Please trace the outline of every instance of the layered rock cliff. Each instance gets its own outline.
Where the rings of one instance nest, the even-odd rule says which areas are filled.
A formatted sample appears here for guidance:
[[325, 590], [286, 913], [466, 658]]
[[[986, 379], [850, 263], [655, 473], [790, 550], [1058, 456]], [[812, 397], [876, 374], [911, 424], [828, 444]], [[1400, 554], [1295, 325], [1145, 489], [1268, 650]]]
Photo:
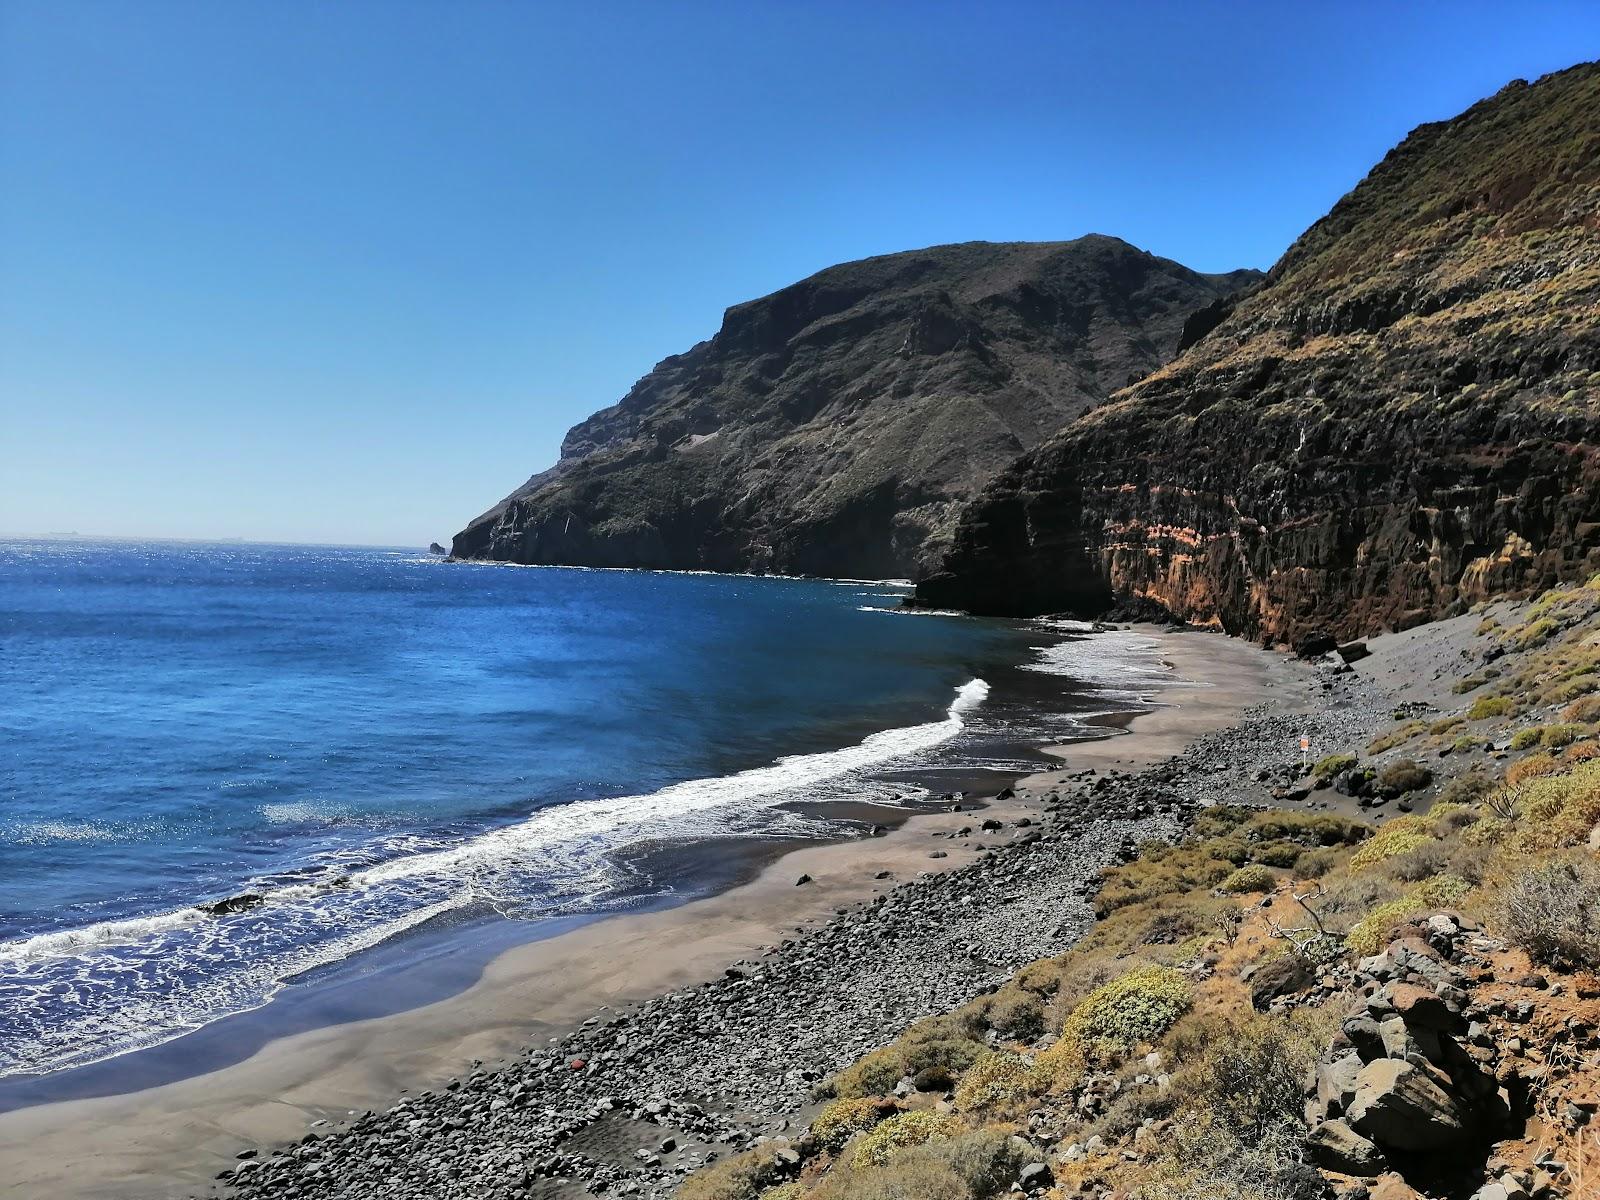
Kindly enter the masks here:
[[1204, 275], [1105, 236], [1060, 243], [970, 243], [895, 254], [831, 268], [767, 297], [729, 309], [716, 336], [656, 366], [622, 401], [579, 424], [566, 436], [557, 465], [533, 478], [455, 537], [455, 556], [533, 563], [886, 577], [920, 574], [945, 546], [956, 507], [1002, 467], [1095, 403], [1171, 358], [1190, 315], [1260, 277], [1257, 271]]
[[1318, 629], [1342, 636], [1419, 622], [1493, 593], [1531, 589], [1600, 569], [1600, 65], [1589, 63], [1529, 84], [1518, 81], [1454, 119], [1418, 128], [1287, 252], [1259, 288], [1196, 317], [1186, 351], [1010, 466], [962, 514], [948, 558], [918, 589], [919, 602], [1001, 615], [1100, 610], [1116, 602], [1145, 603], [1230, 632], [1290, 641]]

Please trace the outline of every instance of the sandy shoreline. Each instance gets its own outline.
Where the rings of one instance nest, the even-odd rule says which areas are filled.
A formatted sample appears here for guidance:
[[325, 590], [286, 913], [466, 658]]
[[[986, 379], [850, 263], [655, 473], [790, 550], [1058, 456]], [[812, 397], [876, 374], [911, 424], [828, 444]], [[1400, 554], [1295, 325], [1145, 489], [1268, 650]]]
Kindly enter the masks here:
[[[313, 1120], [340, 1121], [456, 1075], [478, 1060], [493, 1062], [576, 1026], [603, 1006], [620, 1006], [716, 977], [730, 964], [923, 871], [949, 870], [973, 859], [971, 845], [932, 837], [971, 823], [971, 814], [939, 813], [914, 817], [885, 837], [807, 846], [794, 850], [731, 890], [666, 910], [609, 917], [546, 940], [513, 947], [492, 960], [476, 983], [448, 999], [390, 1016], [311, 1030], [272, 1042], [244, 1061], [205, 1074], [129, 1094], [41, 1105], [0, 1115], [0, 1176], [18, 1197], [156, 1197], [200, 1192], [243, 1148], [300, 1137]], [[1129, 770], [1166, 758], [1200, 734], [1229, 724], [1244, 707], [1276, 694], [1292, 704], [1297, 668], [1253, 646], [1215, 634], [1151, 630], [1175, 676], [1159, 697], [1163, 706], [1133, 717], [1125, 734], [1062, 748], [1063, 770]], [[1008, 821], [1038, 809], [1038, 798], [1026, 795], [995, 805], [989, 814]], [[1047, 773], [1029, 778], [1035, 792], [1053, 777]], [[933, 848], [948, 848], [949, 858], [929, 859]], [[815, 881], [797, 888], [801, 873]]]

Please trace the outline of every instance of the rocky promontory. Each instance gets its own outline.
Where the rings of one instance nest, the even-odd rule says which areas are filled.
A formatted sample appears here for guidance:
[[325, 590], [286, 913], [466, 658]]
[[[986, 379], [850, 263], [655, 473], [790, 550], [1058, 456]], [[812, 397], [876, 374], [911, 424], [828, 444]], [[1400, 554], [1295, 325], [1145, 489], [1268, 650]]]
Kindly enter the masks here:
[[1054, 243], [966, 243], [886, 255], [830, 268], [766, 297], [729, 308], [716, 336], [660, 363], [620, 401], [570, 430], [556, 465], [532, 478], [454, 537], [454, 556], [525, 563], [877, 577], [919, 576], [945, 546], [955, 508], [1013, 459], [1107, 396], [1170, 359], [1192, 314], [1260, 277], [1258, 271], [1201, 274], [1109, 236]]
[[919, 602], [999, 615], [1101, 611], [1116, 603], [1143, 605], [1237, 634], [1291, 642], [1319, 630], [1341, 637], [1416, 624], [1492, 595], [1533, 591], [1600, 567], [1600, 64], [1582, 65], [1532, 83], [1515, 82], [1454, 119], [1418, 128], [1289, 249], [1259, 288], [1196, 316], [1185, 352], [1006, 469], [963, 513], [950, 555], [918, 589]]

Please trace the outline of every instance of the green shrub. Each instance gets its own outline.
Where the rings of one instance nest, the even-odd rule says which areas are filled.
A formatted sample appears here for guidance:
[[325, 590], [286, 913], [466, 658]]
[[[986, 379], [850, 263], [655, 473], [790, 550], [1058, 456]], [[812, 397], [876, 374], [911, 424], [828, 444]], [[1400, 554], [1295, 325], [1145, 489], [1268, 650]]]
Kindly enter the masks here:
[[1265, 841], [1292, 841], [1302, 845], [1317, 845], [1330, 846], [1355, 843], [1366, 837], [1371, 830], [1363, 823], [1329, 813], [1312, 813], [1275, 810], [1256, 814], [1242, 831], [1246, 836]]
[[1317, 787], [1325, 787], [1340, 773], [1355, 766], [1358, 760], [1356, 755], [1349, 753], [1335, 753], [1322, 758], [1315, 766], [1312, 773]]
[[1452, 749], [1458, 753], [1470, 752], [1479, 748], [1484, 744], [1484, 739], [1480, 736], [1469, 734], [1464, 734], [1457, 737], [1452, 744]]
[[957, 1109], [964, 1112], [978, 1113], [1011, 1105], [1030, 1094], [1034, 1082], [1028, 1065], [1019, 1055], [989, 1051], [981, 1057], [961, 1075], [953, 1100]]
[[1361, 871], [1387, 859], [1409, 852], [1432, 839], [1427, 820], [1419, 816], [1398, 817], [1383, 827], [1359, 848], [1352, 857], [1349, 864], [1352, 871]]
[[1355, 953], [1365, 956], [1376, 954], [1386, 942], [1394, 928], [1408, 918], [1426, 910], [1425, 906], [1409, 892], [1403, 896], [1375, 908], [1351, 929], [1345, 939], [1346, 945]]
[[1515, 703], [1510, 697], [1500, 696], [1484, 696], [1474, 701], [1467, 713], [1467, 720], [1477, 721], [1508, 716], [1515, 712]]
[[1510, 740], [1510, 749], [1517, 751], [1526, 749], [1539, 743], [1541, 730], [1536, 727], [1518, 730]]
[[1220, 884], [1221, 890], [1230, 894], [1241, 894], [1273, 891], [1277, 885], [1277, 877], [1267, 867], [1259, 865], [1251, 865], [1236, 869]]
[[1452, 716], [1435, 721], [1431, 724], [1428, 731], [1432, 735], [1443, 735], [1464, 724], [1465, 718], [1461, 716]]
[[1514, 630], [1512, 634], [1519, 648], [1526, 649], [1539, 645], [1549, 639], [1559, 628], [1558, 622], [1551, 618], [1546, 617], [1531, 622]]
[[959, 1132], [961, 1127], [955, 1118], [923, 1110], [896, 1113], [880, 1122], [860, 1138], [851, 1159], [851, 1165], [857, 1168], [885, 1165], [901, 1150], [937, 1139], [947, 1139]]
[[1500, 901], [1499, 924], [1511, 941], [1526, 950], [1535, 962], [1566, 970], [1594, 969], [1600, 966], [1600, 869], [1590, 862], [1561, 862], [1536, 866], [1520, 872], [1510, 881]]
[[1189, 1009], [1192, 1003], [1192, 989], [1186, 976], [1171, 968], [1145, 965], [1099, 987], [1083, 999], [1064, 1022], [1060, 1040], [1041, 1056], [1041, 1060], [1063, 1046], [1088, 1058], [1107, 1058], [1122, 1055], [1139, 1043], [1158, 1037]]
[[1409, 918], [1443, 907], [1451, 907], [1459, 903], [1472, 889], [1466, 881], [1453, 875], [1440, 875], [1416, 885], [1399, 898], [1374, 908], [1345, 937], [1346, 945], [1356, 954], [1369, 955], [1379, 952], [1394, 928]]
[[1563, 748], [1589, 733], [1584, 725], [1576, 723], [1561, 723], [1543, 727], [1540, 733], [1540, 742], [1543, 747], [1551, 749]]
[[825, 1146], [836, 1149], [854, 1135], [872, 1127], [895, 1110], [893, 1106], [874, 1099], [864, 1097], [835, 1100], [824, 1106], [811, 1123], [811, 1133]]
[[854, 1099], [882, 1095], [892, 1091], [906, 1073], [900, 1053], [896, 1045], [870, 1051], [854, 1064], [840, 1072], [833, 1080], [832, 1089], [835, 1096], [844, 1099]]

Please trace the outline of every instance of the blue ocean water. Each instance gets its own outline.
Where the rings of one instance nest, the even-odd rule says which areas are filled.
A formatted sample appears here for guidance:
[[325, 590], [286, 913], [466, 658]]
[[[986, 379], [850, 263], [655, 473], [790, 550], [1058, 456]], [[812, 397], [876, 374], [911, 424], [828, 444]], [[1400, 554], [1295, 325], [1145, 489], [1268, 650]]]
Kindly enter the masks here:
[[825, 802], [916, 796], [905, 772], [993, 762], [996, 731], [1010, 719], [991, 682], [1035, 671], [1080, 677], [1082, 698], [1058, 706], [1063, 731], [1150, 668], [1129, 653], [1086, 660], [1059, 629], [897, 613], [904, 588], [883, 584], [448, 564], [408, 550], [39, 540], [0, 542], [0, 1074], [45, 1072], [103, 1059], [259, 1006], [296, 975], [342, 962], [427, 922], [484, 914], [535, 918], [629, 906], [692, 882], [647, 875], [628, 850], [660, 841], [832, 834]]

